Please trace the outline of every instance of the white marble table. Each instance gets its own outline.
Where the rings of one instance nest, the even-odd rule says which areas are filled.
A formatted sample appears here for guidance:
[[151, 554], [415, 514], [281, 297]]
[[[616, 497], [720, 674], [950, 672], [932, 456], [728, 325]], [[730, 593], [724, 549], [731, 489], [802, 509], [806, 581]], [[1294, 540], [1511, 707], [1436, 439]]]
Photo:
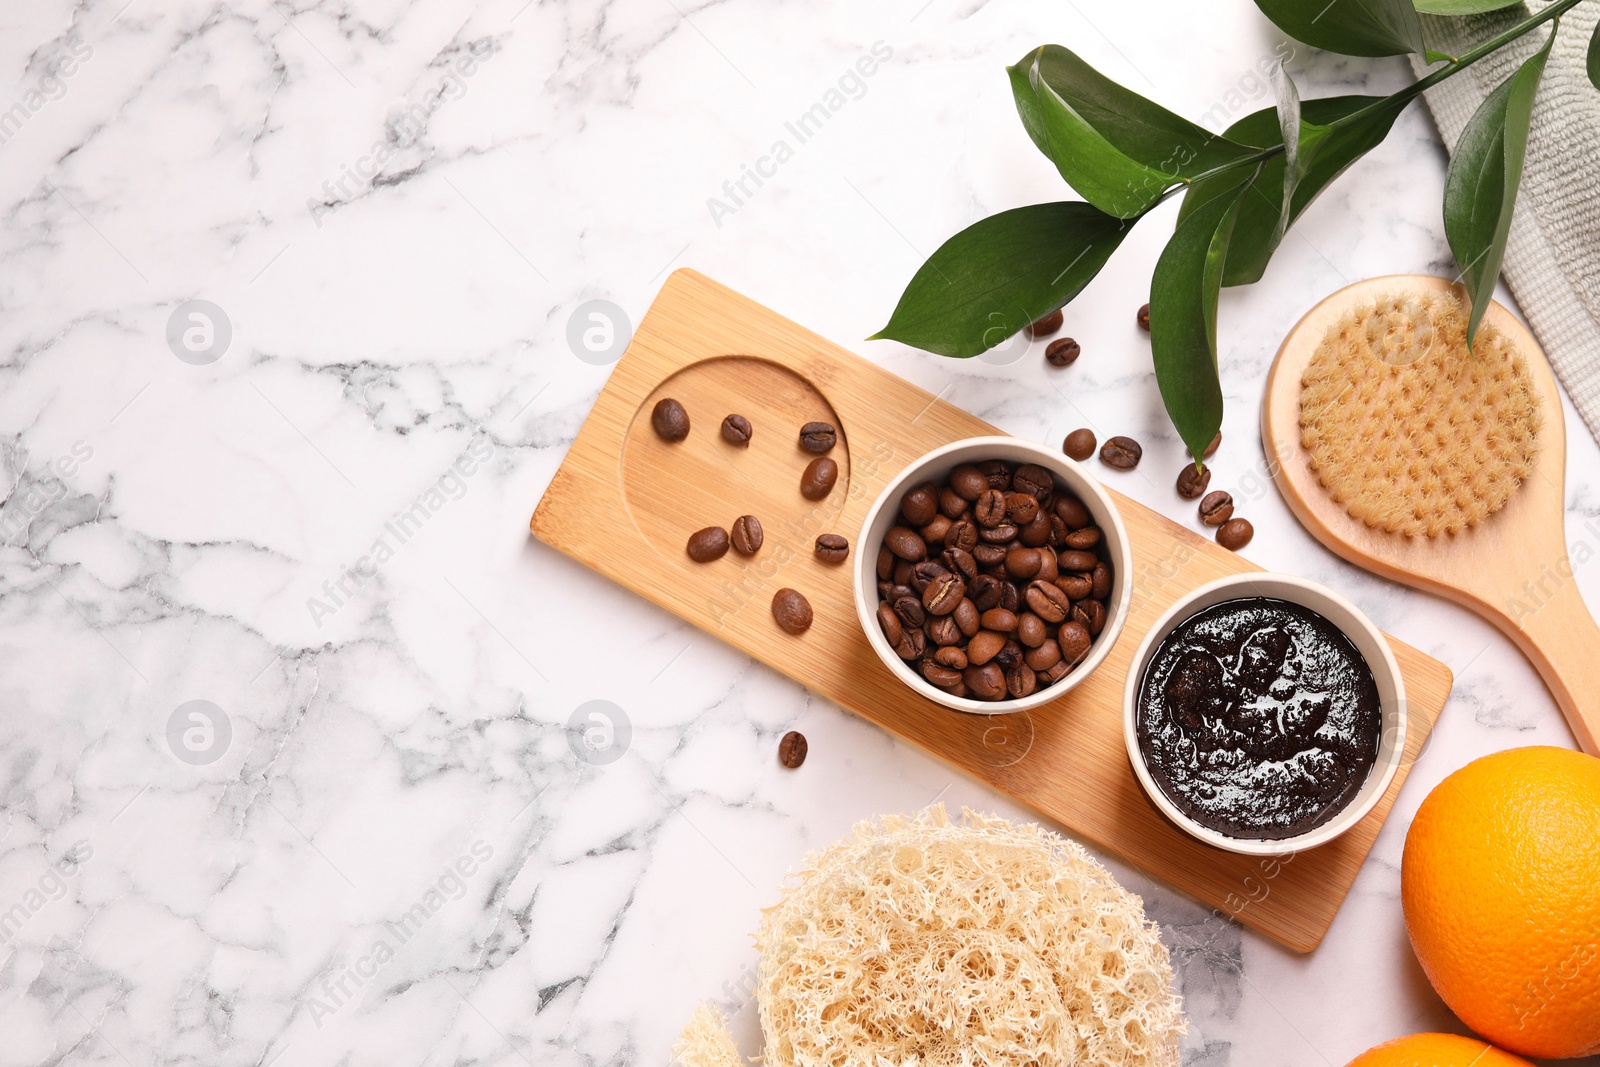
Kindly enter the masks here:
[[[1114, 484], [1175, 518], [1188, 515], [1169, 487], [1183, 450], [1165, 423], [1134, 317], [1172, 213], [1144, 223], [1067, 316], [1085, 354], [1069, 371], [1047, 369], [1038, 346], [1011, 364], [948, 361], [864, 337], [880, 326], [924, 253], [981, 215], [1066, 194], [1017, 123], [1002, 66], [1053, 40], [1181, 112], [1216, 122], [1269, 103], [1259, 71], [1282, 50], [1306, 95], [1393, 90], [1408, 78], [1402, 64], [1294, 52], [1247, 3], [1118, 5], [911, 0], [900, 3], [360, 3], [39, 0], [1, 16], [0, 213], [0, 440], [5, 464], [0, 555], [0, 915], [0, 1064], [658, 1064], [698, 998], [719, 998], [754, 1051], [751, 930], [786, 869], [862, 817], [931, 802], [1027, 813], [528, 539], [525, 521], [608, 374], [568, 348], [568, 318], [585, 300], [612, 300], [637, 321], [670, 268], [692, 265], [1017, 434], [1052, 443], [1081, 423], [1144, 441], [1144, 470]], [[1166, 929], [1191, 1017], [1186, 1064], [1339, 1064], [1382, 1037], [1455, 1025], [1408, 951], [1397, 897], [1403, 827], [1430, 786], [1471, 757], [1513, 745], [1572, 742], [1549, 697], [1513, 646], [1465, 611], [1348, 568], [1302, 533], [1266, 479], [1255, 427], [1263, 374], [1285, 328], [1326, 291], [1373, 274], [1451, 269], [1439, 216], [1444, 159], [1428, 115], [1413, 106], [1392, 137], [1308, 212], [1260, 285], [1224, 294], [1221, 339], [1228, 412], [1217, 469], [1259, 531], [1247, 557], [1342, 588], [1389, 630], [1450, 663], [1459, 680], [1441, 723], [1324, 945], [1298, 957], [1114, 862]], [[1571, 420], [1568, 537], [1600, 544], [1600, 453]], [[622, 707], [632, 735], [614, 763], [575, 759], [564, 724], [591, 699]], [[776, 765], [776, 738], [796, 726], [811, 738], [810, 760], [796, 773]], [[836, 90], [844, 100], [802, 143], [787, 126]], [[221, 309], [231, 337], [187, 318], [194, 299]], [[1600, 604], [1600, 569], [1576, 578]]]

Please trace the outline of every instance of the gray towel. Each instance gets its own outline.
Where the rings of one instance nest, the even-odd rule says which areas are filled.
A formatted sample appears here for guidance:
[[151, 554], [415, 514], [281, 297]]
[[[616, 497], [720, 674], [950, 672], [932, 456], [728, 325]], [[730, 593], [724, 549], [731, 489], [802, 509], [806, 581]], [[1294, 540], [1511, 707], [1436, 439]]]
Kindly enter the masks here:
[[[1587, 45], [1600, 13], [1600, 4], [1580, 4], [1564, 16], [1537, 95], [1521, 187], [1502, 267], [1503, 276], [1577, 409], [1593, 435], [1600, 439], [1600, 197], [1595, 186], [1600, 170], [1600, 90], [1589, 83], [1584, 69]], [[1487, 95], [1545, 42], [1549, 23], [1424, 93], [1447, 148], [1452, 151], [1467, 121]], [[1424, 34], [1430, 48], [1456, 55], [1548, 5], [1535, 1], [1482, 15], [1454, 18], [1423, 16]], [[1420, 75], [1424, 65], [1413, 55], [1412, 63]]]

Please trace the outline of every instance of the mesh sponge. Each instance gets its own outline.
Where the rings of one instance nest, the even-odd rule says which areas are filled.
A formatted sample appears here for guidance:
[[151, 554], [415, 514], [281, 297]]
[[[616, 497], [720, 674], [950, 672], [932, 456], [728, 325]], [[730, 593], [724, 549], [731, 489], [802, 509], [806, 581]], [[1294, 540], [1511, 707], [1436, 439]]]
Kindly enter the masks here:
[[768, 1067], [896, 1064], [912, 1067], [1114, 1064], [1135, 1067], [1176, 1065], [1183, 1019], [1166, 950], [1138, 897], [1126, 891], [1080, 846], [1032, 824], [1019, 825], [967, 812], [957, 825], [939, 804], [913, 817], [891, 816], [859, 824], [850, 836], [813, 855], [778, 904], [766, 910], [756, 939], [761, 955], [758, 994]]
[[682, 1067], [746, 1067], [731, 1034], [727, 1017], [717, 1006], [703, 1001], [695, 1011], [672, 1050], [672, 1061]]
[[1539, 397], [1525, 360], [1507, 337], [1487, 322], [1480, 324], [1472, 353], [1466, 346], [1467, 315], [1459, 301], [1449, 294], [1393, 294], [1345, 313], [1323, 336], [1302, 376], [1300, 427], [1311, 468], [1331, 497], [1365, 525], [1408, 537], [1453, 534], [1480, 523], [1502, 508], [1534, 469], [1540, 423]]

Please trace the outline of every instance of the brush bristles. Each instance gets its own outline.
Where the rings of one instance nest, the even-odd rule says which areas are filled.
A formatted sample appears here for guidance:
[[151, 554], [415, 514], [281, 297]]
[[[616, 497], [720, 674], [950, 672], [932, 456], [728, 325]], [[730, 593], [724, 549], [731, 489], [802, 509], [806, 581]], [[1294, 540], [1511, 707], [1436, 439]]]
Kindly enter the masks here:
[[1326, 331], [1302, 377], [1300, 424], [1310, 466], [1332, 498], [1364, 524], [1408, 537], [1453, 534], [1480, 523], [1502, 508], [1534, 469], [1540, 425], [1539, 398], [1524, 359], [1509, 340], [1486, 321], [1480, 325], [1471, 353], [1466, 346], [1467, 314], [1454, 296], [1398, 294], [1355, 308]]

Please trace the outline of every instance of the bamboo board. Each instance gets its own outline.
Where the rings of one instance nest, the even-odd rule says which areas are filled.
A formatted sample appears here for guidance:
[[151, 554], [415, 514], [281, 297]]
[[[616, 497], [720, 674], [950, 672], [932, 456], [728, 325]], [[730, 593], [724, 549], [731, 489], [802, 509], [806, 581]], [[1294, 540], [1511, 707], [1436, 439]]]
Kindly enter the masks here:
[[[854, 612], [850, 565], [824, 565], [811, 552], [816, 533], [839, 532], [854, 542], [869, 507], [891, 476], [924, 452], [958, 439], [1001, 431], [689, 269], [669, 276], [545, 493], [530, 522], [534, 536], [757, 659], [1038, 811], [1073, 835], [1099, 846], [1298, 951], [1318, 945], [1363, 862], [1451, 688], [1447, 666], [1391, 638], [1407, 687], [1410, 728], [1405, 761], [1381, 801], [1361, 823], [1333, 842], [1290, 858], [1267, 859], [1227, 853], [1197, 842], [1168, 823], [1141, 791], [1128, 763], [1122, 728], [1122, 690], [1133, 652], [1158, 615], [1188, 588], [1258, 567], [1112, 490], [1133, 544], [1134, 594], [1125, 630], [1098, 671], [1078, 687], [1031, 713], [978, 717], [945, 710], [904, 687], [873, 654]], [[795, 446], [800, 424], [821, 418], [840, 429], [838, 482], [829, 498], [813, 505], [798, 494], [800, 473], [812, 457]], [[767, 541], [756, 557], [729, 554], [711, 565], [693, 564], [682, 548], [691, 532], [748, 513], [762, 518]], [[801, 590], [814, 606], [815, 624], [800, 638], [779, 631], [770, 614], [771, 594], [785, 585]], [[689, 411], [693, 431], [680, 445], [664, 444], [650, 429], [650, 409], [664, 396], [677, 397]], [[756, 428], [747, 450], [726, 444], [718, 432], [722, 416], [737, 411]], [[592, 524], [593, 500], [624, 499], [629, 525]]]

